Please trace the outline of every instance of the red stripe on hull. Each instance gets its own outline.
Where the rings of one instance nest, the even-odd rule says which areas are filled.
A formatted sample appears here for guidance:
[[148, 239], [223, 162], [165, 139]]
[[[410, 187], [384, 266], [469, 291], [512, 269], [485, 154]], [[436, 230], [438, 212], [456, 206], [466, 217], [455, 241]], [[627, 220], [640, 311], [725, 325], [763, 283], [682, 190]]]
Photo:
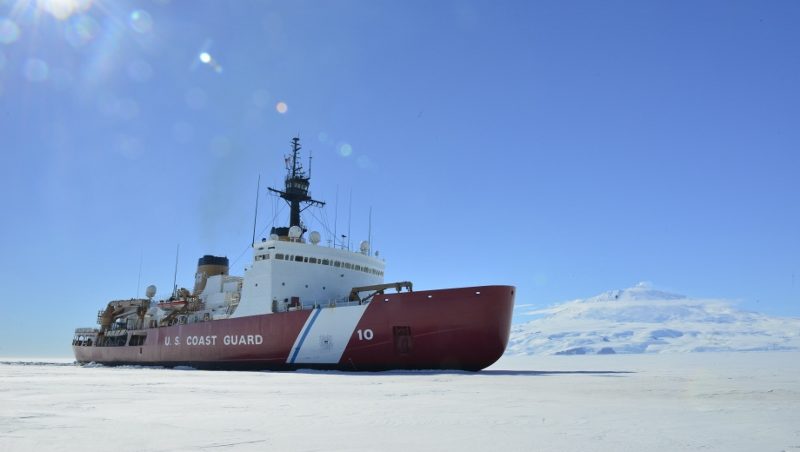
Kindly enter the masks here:
[[[296, 338], [312, 311], [294, 311], [280, 314], [263, 315], [212, 321], [143, 330], [147, 335], [146, 343], [141, 346], [73, 346], [77, 361], [83, 363], [93, 362], [114, 365], [126, 364], [175, 366], [184, 365], [200, 368], [277, 368], [285, 366], [289, 351]], [[248, 336], [261, 335], [260, 344], [247, 342]], [[245, 344], [238, 344], [243, 336]]]
[[83, 363], [94, 362], [112, 365], [126, 364], [175, 366], [184, 365], [206, 369], [266, 369], [331, 368], [348, 370], [425, 369], [455, 369], [478, 370], [493, 364], [504, 352], [509, 337], [515, 288], [510, 286], [485, 286], [481, 287], [436, 290], [375, 296], [352, 332], [339, 362], [334, 364], [286, 364], [293, 346], [313, 311], [298, 311], [212, 321], [143, 330], [148, 336], [142, 346], [73, 346], [77, 361]]

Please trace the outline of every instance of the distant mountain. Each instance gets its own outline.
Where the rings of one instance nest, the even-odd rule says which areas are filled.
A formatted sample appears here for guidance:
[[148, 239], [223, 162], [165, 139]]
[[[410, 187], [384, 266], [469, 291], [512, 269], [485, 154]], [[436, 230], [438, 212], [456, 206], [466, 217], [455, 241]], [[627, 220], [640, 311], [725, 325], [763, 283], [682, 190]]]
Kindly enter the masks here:
[[752, 312], [737, 310], [728, 301], [697, 299], [652, 289], [648, 284], [641, 283], [632, 288], [610, 291], [590, 298], [571, 301], [526, 313], [537, 318], [526, 323], [513, 325], [506, 355], [563, 354], [661, 353], [721, 351], [800, 350], [800, 319], [772, 317]]

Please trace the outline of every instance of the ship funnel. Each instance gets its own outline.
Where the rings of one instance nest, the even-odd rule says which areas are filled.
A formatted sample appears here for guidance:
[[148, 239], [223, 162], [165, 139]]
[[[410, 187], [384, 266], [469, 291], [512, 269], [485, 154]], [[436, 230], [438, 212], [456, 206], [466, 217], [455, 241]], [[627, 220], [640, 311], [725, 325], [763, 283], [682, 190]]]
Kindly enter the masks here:
[[228, 257], [221, 257], [209, 255], [205, 255], [198, 260], [198, 265], [195, 280], [193, 295], [197, 296], [204, 290], [208, 277], [216, 275], [228, 275], [229, 265]]

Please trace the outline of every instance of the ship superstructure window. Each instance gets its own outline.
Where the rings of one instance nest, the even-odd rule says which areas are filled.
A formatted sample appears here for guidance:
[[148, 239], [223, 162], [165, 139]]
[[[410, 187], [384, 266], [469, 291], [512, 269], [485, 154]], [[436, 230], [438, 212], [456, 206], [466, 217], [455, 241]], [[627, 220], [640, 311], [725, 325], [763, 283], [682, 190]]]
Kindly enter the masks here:
[[[292, 255], [280, 253], [276, 253], [273, 258], [275, 259], [314, 264], [321, 265], [327, 265], [339, 268], [343, 268], [355, 271], [358, 271], [373, 275], [380, 276], [385, 275], [382, 271], [366, 266], [330, 259], [326, 259], [319, 257], [311, 257], [299, 255]], [[259, 260], [270, 259], [270, 254], [260, 254], [255, 257], [255, 260]]]

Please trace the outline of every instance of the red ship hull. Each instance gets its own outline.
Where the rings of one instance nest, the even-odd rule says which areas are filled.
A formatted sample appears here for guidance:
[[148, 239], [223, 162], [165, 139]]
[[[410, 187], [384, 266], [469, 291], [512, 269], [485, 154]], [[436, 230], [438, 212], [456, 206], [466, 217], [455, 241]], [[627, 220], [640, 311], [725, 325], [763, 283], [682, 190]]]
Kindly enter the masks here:
[[[377, 295], [366, 305], [355, 307], [341, 307], [305, 310], [185, 324], [129, 332], [131, 337], [138, 335], [143, 341], [142, 345], [98, 346], [96, 340], [90, 345], [73, 345], [76, 358], [79, 363], [94, 362], [109, 365], [189, 366], [200, 369], [287, 369], [310, 368], [335, 369], [355, 371], [401, 369], [445, 369], [480, 370], [492, 364], [503, 354], [509, 337], [515, 290], [513, 286], [484, 286], [476, 287]], [[354, 318], [348, 310], [360, 310], [357, 319], [347, 323], [335, 319]]]

